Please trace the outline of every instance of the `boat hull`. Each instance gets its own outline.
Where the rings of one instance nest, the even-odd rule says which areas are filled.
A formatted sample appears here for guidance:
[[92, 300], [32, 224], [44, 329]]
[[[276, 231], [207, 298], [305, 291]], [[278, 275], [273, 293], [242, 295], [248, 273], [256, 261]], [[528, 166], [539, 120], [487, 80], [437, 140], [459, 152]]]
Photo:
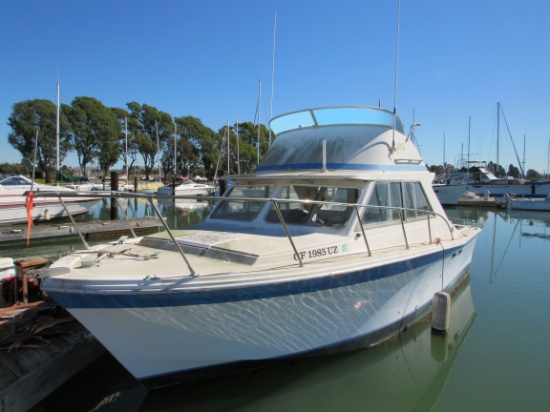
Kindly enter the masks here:
[[540, 183], [532, 182], [534, 183], [516, 184], [484, 184], [470, 185], [468, 190], [473, 192], [481, 196], [485, 195], [486, 192], [489, 192], [491, 196], [495, 196], [499, 197], [508, 195], [525, 196], [544, 197], [550, 194], [550, 183], [546, 182]]
[[468, 185], [462, 184], [456, 184], [458, 185], [450, 184], [449, 185], [443, 184], [433, 184], [432, 187], [439, 201], [442, 205], [446, 205], [450, 206], [458, 204], [459, 200], [463, 195], [468, 187]]
[[514, 210], [542, 211], [550, 211], [550, 199], [536, 199], [530, 198], [532, 199], [509, 199], [510, 208]]
[[253, 367], [268, 361], [276, 361], [286, 358], [339, 351], [374, 344], [396, 333], [425, 314], [430, 308], [433, 295], [437, 291], [448, 290], [458, 283], [469, 267], [475, 243], [475, 235], [464, 244], [444, 249], [435, 245], [430, 252], [375, 266], [365, 266], [339, 273], [335, 271], [312, 278], [275, 283], [261, 283], [218, 290], [171, 290], [153, 293], [134, 292], [71, 293], [69, 289], [52, 284], [46, 287], [50, 295], [95, 335], [102, 344], [137, 378], [152, 386], [178, 380], [207, 376], [214, 370], [230, 371]]

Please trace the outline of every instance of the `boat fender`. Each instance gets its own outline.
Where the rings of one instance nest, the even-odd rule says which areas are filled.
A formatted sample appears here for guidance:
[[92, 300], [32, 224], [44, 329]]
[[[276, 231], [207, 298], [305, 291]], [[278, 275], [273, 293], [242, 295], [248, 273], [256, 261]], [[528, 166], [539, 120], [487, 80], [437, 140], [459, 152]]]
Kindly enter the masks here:
[[446, 292], [436, 292], [433, 297], [432, 304], [432, 329], [439, 331], [447, 331], [449, 328], [449, 324], [451, 303], [451, 299], [450, 295]]

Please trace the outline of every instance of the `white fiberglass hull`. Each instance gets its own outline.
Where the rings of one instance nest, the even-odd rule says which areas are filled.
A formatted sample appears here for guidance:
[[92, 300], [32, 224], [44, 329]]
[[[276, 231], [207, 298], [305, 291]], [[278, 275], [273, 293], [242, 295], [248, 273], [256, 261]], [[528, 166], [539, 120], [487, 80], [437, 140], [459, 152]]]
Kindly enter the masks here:
[[530, 196], [534, 195], [540, 197], [547, 196], [550, 192], [550, 183], [545, 182], [541, 184], [532, 183], [520, 184], [502, 184], [470, 185], [468, 190], [473, 192], [483, 197], [488, 190], [491, 196], [504, 196], [508, 195], [525, 196]]
[[380, 265], [368, 266], [368, 257], [354, 259], [363, 266], [338, 271], [336, 264], [327, 275], [306, 278], [297, 277], [281, 282], [251, 282], [238, 287], [220, 289], [204, 288], [157, 289], [147, 291], [140, 285], [126, 285], [108, 291], [93, 292], [91, 288], [82, 285], [79, 289], [52, 278], [47, 278], [44, 285], [49, 294], [68, 310], [137, 378], [155, 386], [168, 374], [203, 375], [208, 368], [236, 366], [243, 363], [267, 361], [293, 356], [346, 349], [375, 343], [397, 332], [429, 310], [434, 292], [451, 289], [465, 273], [471, 260], [476, 237], [472, 236], [468, 243], [446, 249], [444, 263], [441, 247], [435, 244], [428, 254], [403, 256]]
[[536, 199], [531, 198], [531, 199], [509, 199], [510, 208], [516, 210], [542, 211], [550, 211], [550, 199], [546, 198], [546, 199]]
[[448, 185], [442, 184], [433, 184], [432, 187], [439, 201], [443, 205], [457, 205], [459, 200], [465, 192], [469, 185], [463, 184], [458, 184], [454, 185], [452, 184]]

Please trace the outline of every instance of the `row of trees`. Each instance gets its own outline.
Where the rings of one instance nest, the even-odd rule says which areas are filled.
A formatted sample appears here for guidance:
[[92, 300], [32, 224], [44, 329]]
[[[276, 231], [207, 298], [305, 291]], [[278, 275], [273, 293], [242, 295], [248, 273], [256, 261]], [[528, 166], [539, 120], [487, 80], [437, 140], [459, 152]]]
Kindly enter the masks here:
[[[84, 177], [87, 166], [95, 162], [105, 176], [114, 165], [121, 161], [126, 171], [136, 165], [140, 156], [146, 179], [150, 178], [153, 168], [159, 163], [164, 176], [174, 175], [175, 171], [180, 175], [201, 174], [213, 180], [216, 169], [232, 173], [251, 173], [268, 148], [269, 132], [265, 125], [258, 125], [248, 122], [225, 126], [215, 131], [202, 124], [201, 120], [193, 116], [174, 117], [149, 105], [135, 102], [126, 103], [127, 108], [109, 108], [97, 99], [90, 97], [76, 97], [70, 105], [62, 104], [59, 111], [59, 158], [61, 163], [71, 151], [75, 152]], [[47, 182], [51, 182], [56, 169], [57, 149], [57, 106], [49, 100], [36, 99], [15, 103], [8, 121], [12, 131], [8, 136], [9, 143], [22, 154], [22, 163], [33, 163], [36, 142], [36, 167], [44, 173]], [[229, 162], [227, 157], [229, 140]]]

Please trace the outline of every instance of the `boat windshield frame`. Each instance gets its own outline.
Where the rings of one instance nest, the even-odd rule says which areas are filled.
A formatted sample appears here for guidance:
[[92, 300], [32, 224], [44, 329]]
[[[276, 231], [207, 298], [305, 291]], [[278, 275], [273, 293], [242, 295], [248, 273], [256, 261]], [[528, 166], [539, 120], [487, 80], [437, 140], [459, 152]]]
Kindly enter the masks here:
[[386, 127], [393, 129], [394, 125], [397, 130], [404, 134], [404, 129], [403, 124], [397, 115], [384, 109], [366, 106], [337, 106], [331, 107], [315, 108], [293, 112], [275, 117], [270, 122], [270, 129], [277, 135], [290, 131], [305, 128], [340, 125], [369, 125]]

